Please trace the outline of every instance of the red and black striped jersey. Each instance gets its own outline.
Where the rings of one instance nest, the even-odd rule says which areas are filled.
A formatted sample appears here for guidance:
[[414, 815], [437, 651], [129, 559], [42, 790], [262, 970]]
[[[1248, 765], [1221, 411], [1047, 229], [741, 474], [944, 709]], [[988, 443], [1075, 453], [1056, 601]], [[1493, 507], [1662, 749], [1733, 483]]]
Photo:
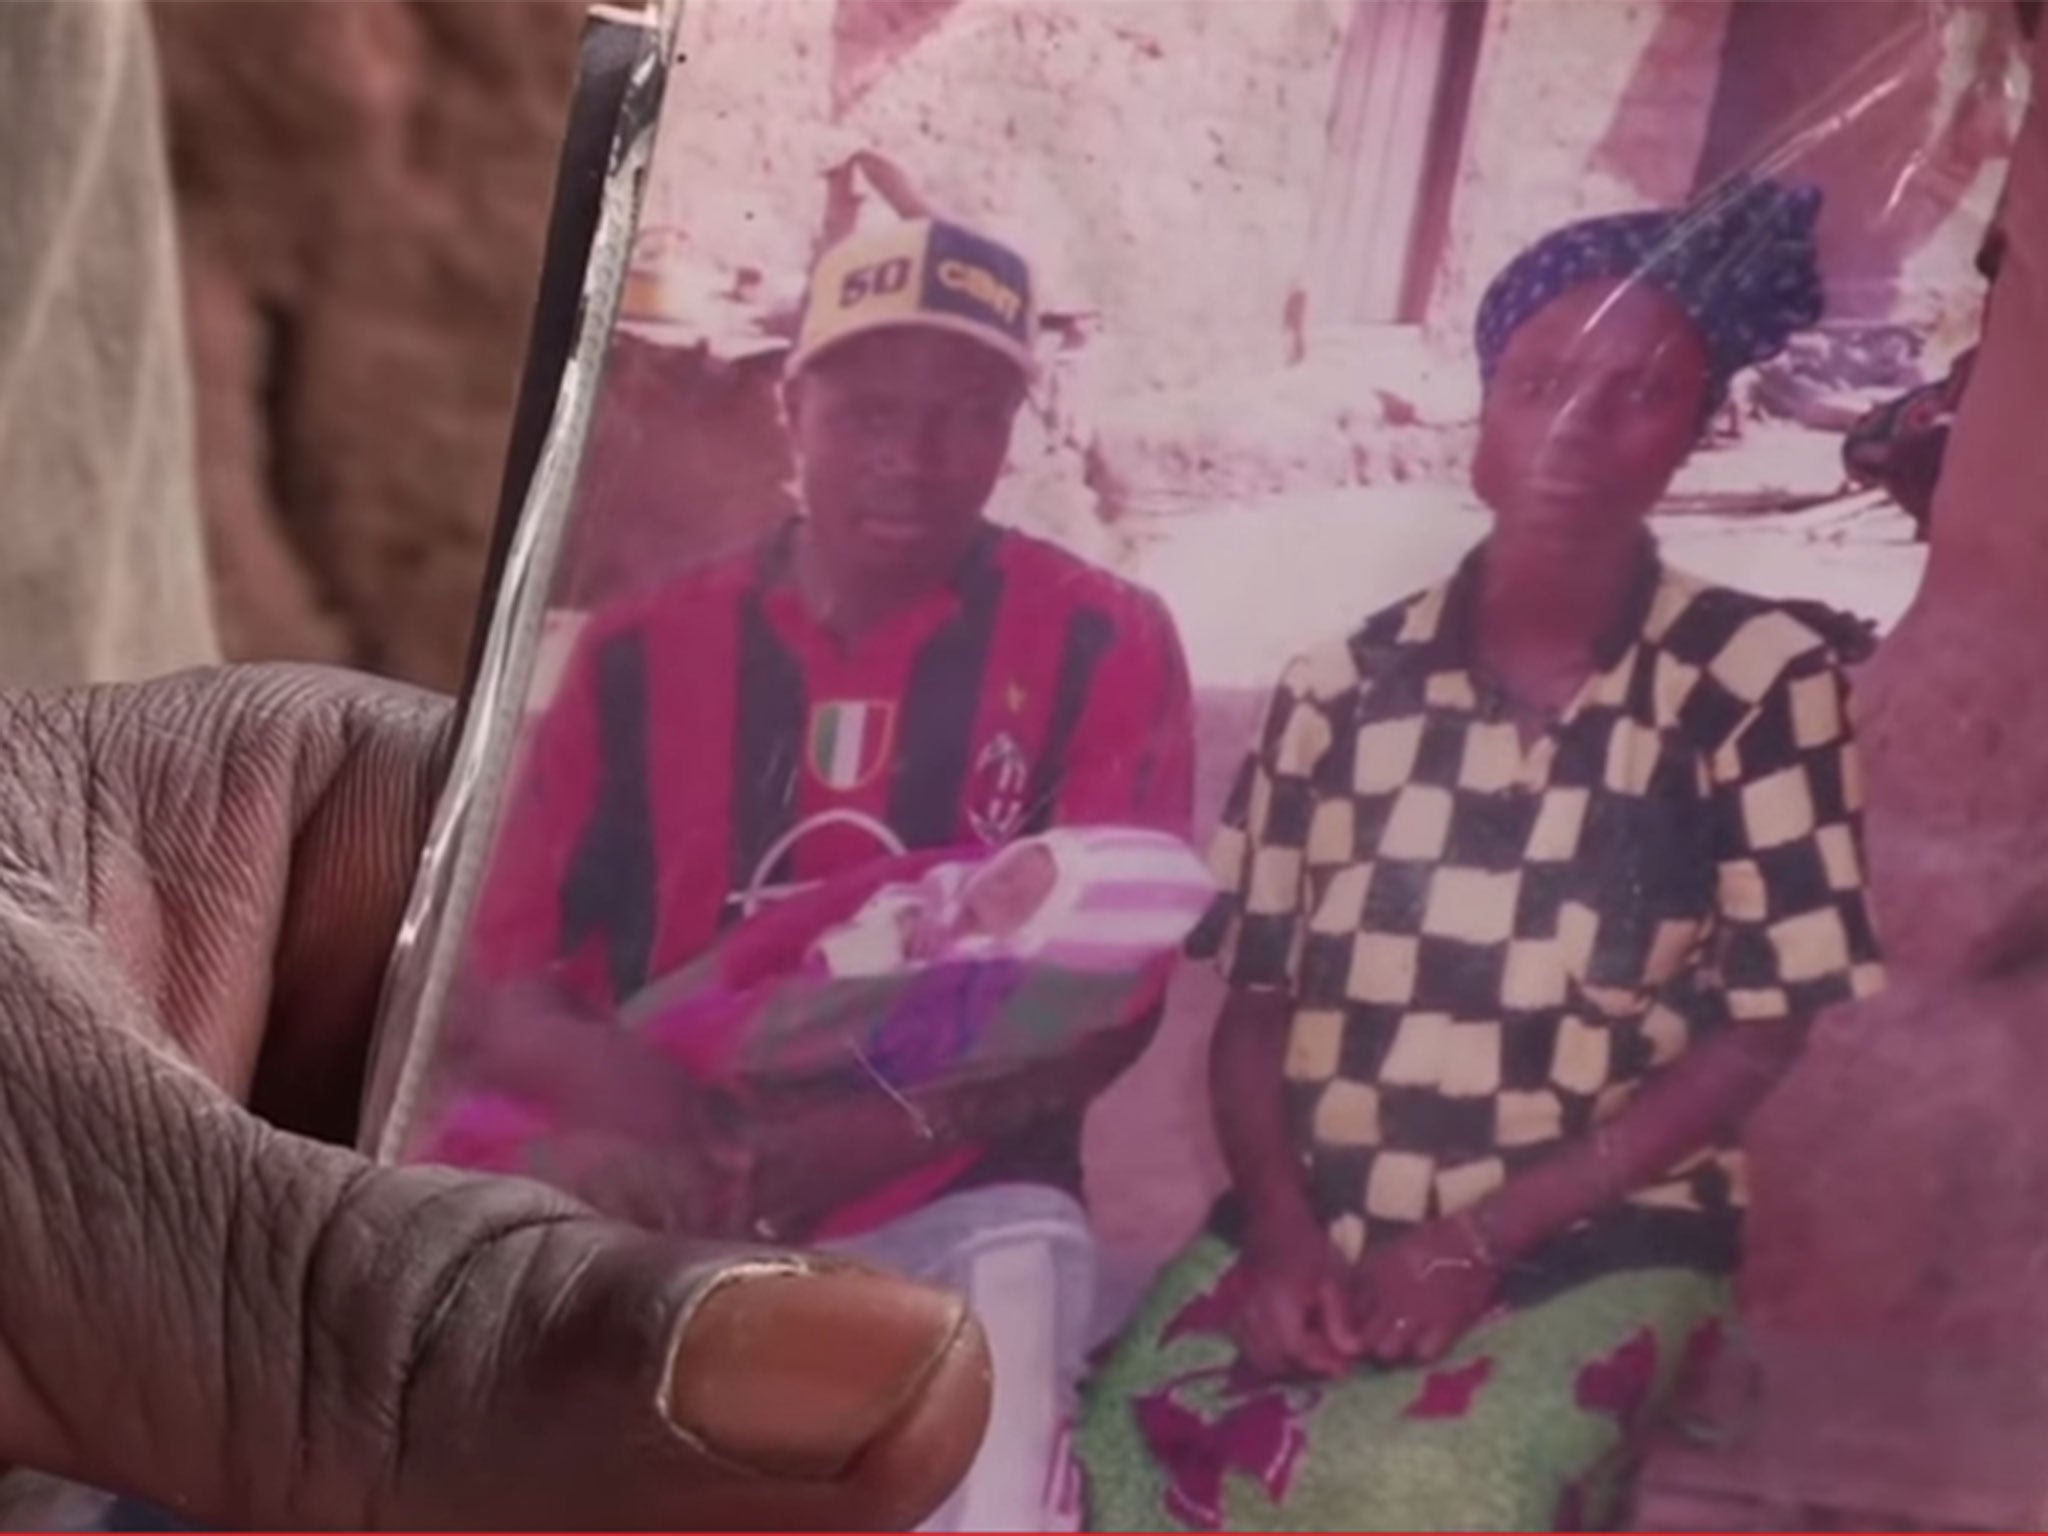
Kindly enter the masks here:
[[594, 1004], [610, 1004], [701, 953], [729, 922], [780, 890], [839, 872], [888, 851], [999, 843], [1054, 825], [1128, 823], [1189, 835], [1192, 791], [1192, 708], [1185, 660], [1170, 618], [1158, 598], [1037, 538], [988, 527], [951, 583], [849, 642], [815, 622], [787, 576], [791, 531], [587, 621], [556, 691], [529, 726], [470, 935], [470, 965], [484, 983], [553, 972]]

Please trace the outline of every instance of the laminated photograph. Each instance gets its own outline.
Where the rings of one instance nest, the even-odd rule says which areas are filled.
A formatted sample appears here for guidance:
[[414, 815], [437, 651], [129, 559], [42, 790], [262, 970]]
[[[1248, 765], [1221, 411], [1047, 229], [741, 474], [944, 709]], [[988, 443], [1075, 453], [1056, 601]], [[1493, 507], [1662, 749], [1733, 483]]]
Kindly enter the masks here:
[[593, 22], [458, 763], [391, 981], [368, 1118], [377, 1155], [527, 1175], [650, 1228], [836, 1252], [960, 1291], [988, 1330], [996, 1374], [988, 1438], [933, 1530], [1583, 1529], [1671, 1519], [1768, 1482], [1777, 1523], [1809, 1504], [1963, 1522], [2014, 1503], [1947, 1501], [1938, 1467], [1858, 1506], [1855, 1476], [1706, 1468], [1745, 1331], [1745, 1215], [1760, 1184], [1743, 1132], [1816, 1035], [1886, 993], [1894, 911], [1868, 851], [1860, 678], [1923, 589], [1948, 441], [1974, 367], [2028, 91], [2031, 6], [1966, 0], [686, 0], [656, 17]]

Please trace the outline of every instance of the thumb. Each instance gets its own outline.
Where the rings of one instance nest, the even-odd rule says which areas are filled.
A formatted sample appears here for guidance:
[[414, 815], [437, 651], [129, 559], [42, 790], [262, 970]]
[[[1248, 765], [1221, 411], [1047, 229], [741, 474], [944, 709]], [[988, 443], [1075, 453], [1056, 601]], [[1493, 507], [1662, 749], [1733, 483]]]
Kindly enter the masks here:
[[984, 1340], [957, 1300], [870, 1272], [815, 1259], [663, 1241], [605, 1222], [539, 1186], [427, 1168], [391, 1169], [263, 1125], [146, 1038], [91, 946], [42, 924], [0, 920], [0, 1229], [10, 1233], [10, 1262], [0, 1266], [0, 1458], [141, 1496], [212, 1527], [909, 1528], [944, 1499], [974, 1453], [987, 1417], [989, 1368]]

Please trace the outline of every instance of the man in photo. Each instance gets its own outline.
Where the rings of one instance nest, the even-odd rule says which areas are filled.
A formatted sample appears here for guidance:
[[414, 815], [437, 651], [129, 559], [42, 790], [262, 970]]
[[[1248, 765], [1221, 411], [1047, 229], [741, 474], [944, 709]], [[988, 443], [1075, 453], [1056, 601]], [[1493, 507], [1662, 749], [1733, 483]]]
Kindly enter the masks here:
[[[1087, 1107], [1142, 1052], [1158, 1013], [1148, 1008], [1127, 1028], [1077, 1032], [1072, 1048], [1004, 1074], [900, 1090], [850, 1063], [840, 1081], [733, 1118], [671, 1108], [680, 1083], [614, 1024], [632, 998], [779, 901], [874, 862], [928, 849], [993, 849], [1062, 826], [1120, 826], [1190, 836], [1193, 749], [1187, 668], [1172, 622], [1158, 599], [1054, 546], [986, 518], [1033, 373], [1033, 276], [1020, 254], [959, 224], [919, 217], [848, 237], [823, 253], [815, 268], [783, 389], [803, 512], [755, 546], [590, 618], [525, 743], [470, 938], [470, 969], [443, 1080], [451, 1092], [524, 1056], [523, 1089], [548, 1097], [554, 1121], [612, 1137], [605, 1158], [539, 1170], [602, 1206], [624, 1201], [610, 1174], [660, 1158], [653, 1217], [676, 1225], [843, 1248], [967, 1291], [995, 1340], [999, 1395], [988, 1447], [941, 1528], [1040, 1527], [1057, 1434], [1086, 1345], [1094, 1256], [1081, 1206], [1080, 1132]], [[575, 1013], [610, 1028], [573, 1029]]]

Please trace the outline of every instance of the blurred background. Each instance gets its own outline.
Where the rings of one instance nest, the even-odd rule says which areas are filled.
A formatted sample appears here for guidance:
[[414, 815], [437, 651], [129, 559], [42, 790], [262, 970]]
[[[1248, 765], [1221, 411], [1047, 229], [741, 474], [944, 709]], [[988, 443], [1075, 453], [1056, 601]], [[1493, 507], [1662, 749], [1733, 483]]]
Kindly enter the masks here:
[[[1898, 0], [1699, 0], [1560, 6], [1533, 0], [1100, 0], [1067, 8], [973, 0], [777, 0], [705, 10], [702, 24], [744, 78], [684, 74], [669, 106], [694, 146], [652, 190], [635, 309], [655, 329], [615, 349], [604, 458], [617, 485], [666, 490], [637, 522], [676, 560], [702, 553], [668, 513], [688, 502], [697, 534], [721, 539], [780, 512], [786, 461], [772, 407], [775, 338], [810, 250], [855, 203], [888, 200], [891, 181], [1027, 241], [1042, 262], [1055, 366], [1012, 480], [1022, 519], [1172, 589], [1182, 543], [1206, 526], [1235, 546], [1243, 530], [1190, 509], [1256, 509], [1337, 492], [1349, 527], [1354, 493], [1456, 479], [1473, 404], [1462, 332], [1485, 274], [1533, 231], [1580, 212], [1681, 199], [1839, 108], [1835, 132], [1798, 147], [1795, 171], [1826, 184], [1831, 326], [1750, 402], [1747, 452], [1709, 456], [1687, 491], [1704, 511], [1787, 511], [1840, 496], [1839, 431], [1868, 401], [1935, 374], [1974, 336], [1980, 290], [1955, 282], [1990, 214], [2020, 96], [2010, 7]], [[200, 399], [203, 484], [223, 634], [232, 656], [342, 661], [445, 688], [459, 681], [490, 529], [584, 8], [573, 0], [156, 0]], [[614, 531], [586, 574], [599, 591], [665, 564]], [[679, 320], [693, 346], [659, 334]]]
[[160, 0], [153, 12], [162, 52], [199, 396], [202, 483], [223, 636], [231, 657], [343, 661], [444, 688], [460, 681], [527, 332], [584, 9], [572, 0], [369, 0], [341, 5], [264, 0]]

